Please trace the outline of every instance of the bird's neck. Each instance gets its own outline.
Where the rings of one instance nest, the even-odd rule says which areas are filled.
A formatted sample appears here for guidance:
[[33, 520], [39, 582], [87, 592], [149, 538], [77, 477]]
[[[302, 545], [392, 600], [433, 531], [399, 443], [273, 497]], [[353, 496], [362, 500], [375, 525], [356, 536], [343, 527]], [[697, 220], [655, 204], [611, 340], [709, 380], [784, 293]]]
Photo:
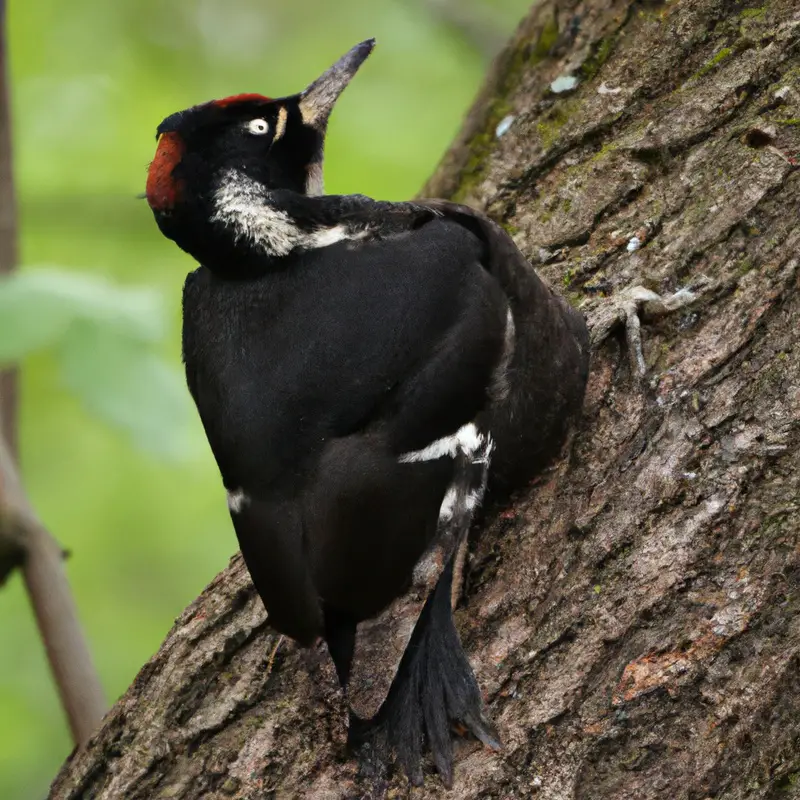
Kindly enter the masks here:
[[344, 241], [359, 241], [369, 238], [378, 238], [412, 229], [434, 215], [430, 209], [410, 203], [379, 202], [362, 195], [326, 195], [312, 196], [285, 189], [271, 190], [239, 170], [230, 169], [223, 173], [202, 209], [197, 209], [198, 220], [187, 219], [170, 231], [162, 230], [202, 264], [221, 276], [241, 278], [257, 276], [284, 267], [286, 257], [295, 252], [322, 248]]
[[212, 198], [212, 213], [209, 221], [220, 237], [228, 239], [234, 247], [244, 246], [248, 253], [257, 253], [262, 258], [271, 259], [282, 258], [299, 249], [312, 249], [327, 246], [343, 239], [356, 238], [357, 232], [342, 222], [340, 214], [320, 197], [314, 197], [287, 190], [269, 191], [265, 186], [239, 171], [231, 169], [223, 174]]

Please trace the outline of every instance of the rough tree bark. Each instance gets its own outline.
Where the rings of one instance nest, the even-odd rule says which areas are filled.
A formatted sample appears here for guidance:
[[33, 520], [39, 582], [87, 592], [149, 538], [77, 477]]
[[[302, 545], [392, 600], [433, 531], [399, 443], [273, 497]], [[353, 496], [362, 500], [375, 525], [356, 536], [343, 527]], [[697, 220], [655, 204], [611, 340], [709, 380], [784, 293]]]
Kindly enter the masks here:
[[[454, 798], [780, 798], [800, 795], [800, 349], [797, 345], [800, 181], [795, 159], [800, 150], [800, 16], [796, 0], [767, 0], [763, 6], [737, 0], [545, 0], [536, 6], [498, 59], [457, 141], [422, 194], [451, 197], [485, 208], [509, 229], [544, 277], [585, 308], [591, 324], [600, 325], [623, 291], [639, 284], [664, 295], [689, 286], [698, 297], [682, 310], [643, 323], [647, 379], [638, 381], [621, 335], [611, 335], [596, 351], [581, 425], [563, 458], [507, 510], [485, 525], [470, 557], [468, 588], [457, 616], [462, 636], [507, 748], [498, 754], [466, 741], [459, 746]], [[330, 664], [283, 643], [266, 669], [275, 640], [238, 556], [186, 611], [89, 745], [73, 754], [53, 784], [51, 798], [351, 797], [360, 795], [354, 765], [343, 757], [344, 715]], [[573, 91], [553, 94], [550, 82], [567, 74], [579, 79]], [[444, 789], [433, 774], [415, 797], [439, 797]], [[398, 777], [389, 796], [413, 794]]]

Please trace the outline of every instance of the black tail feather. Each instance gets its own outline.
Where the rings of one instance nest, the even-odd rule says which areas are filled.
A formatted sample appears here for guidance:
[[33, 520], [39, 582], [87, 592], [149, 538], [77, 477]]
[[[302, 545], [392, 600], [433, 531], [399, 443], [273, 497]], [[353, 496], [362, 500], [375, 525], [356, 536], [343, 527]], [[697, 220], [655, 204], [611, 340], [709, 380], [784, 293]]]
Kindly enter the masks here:
[[499, 736], [484, 714], [480, 691], [455, 629], [450, 600], [453, 572], [452, 558], [441, 575], [420, 616], [389, 693], [378, 714], [371, 720], [351, 719], [350, 742], [360, 753], [362, 768], [369, 777], [379, 778], [384, 764], [393, 756], [415, 786], [422, 783], [422, 756], [426, 745], [445, 786], [452, 786], [453, 766], [452, 724], [459, 723], [487, 746], [498, 750], [501, 746]]
[[324, 623], [324, 635], [330, 655], [334, 663], [340, 685], [346, 688], [350, 675], [355, 647], [357, 624], [357, 620], [353, 615], [342, 612], [326, 604], [323, 609]]

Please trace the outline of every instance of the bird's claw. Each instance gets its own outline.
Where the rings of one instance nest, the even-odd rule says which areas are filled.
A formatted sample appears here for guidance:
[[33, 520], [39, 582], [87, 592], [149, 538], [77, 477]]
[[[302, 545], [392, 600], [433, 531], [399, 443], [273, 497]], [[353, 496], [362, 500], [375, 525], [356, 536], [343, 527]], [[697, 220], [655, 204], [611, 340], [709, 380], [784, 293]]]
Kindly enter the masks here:
[[587, 321], [590, 332], [592, 346], [597, 348], [619, 325], [624, 325], [632, 369], [637, 378], [643, 378], [647, 372], [642, 346], [641, 331], [641, 316], [652, 319], [668, 315], [693, 303], [699, 296], [698, 292], [683, 288], [670, 295], [663, 296], [641, 285], [636, 285], [625, 289], [612, 297], [602, 301], [587, 315]]

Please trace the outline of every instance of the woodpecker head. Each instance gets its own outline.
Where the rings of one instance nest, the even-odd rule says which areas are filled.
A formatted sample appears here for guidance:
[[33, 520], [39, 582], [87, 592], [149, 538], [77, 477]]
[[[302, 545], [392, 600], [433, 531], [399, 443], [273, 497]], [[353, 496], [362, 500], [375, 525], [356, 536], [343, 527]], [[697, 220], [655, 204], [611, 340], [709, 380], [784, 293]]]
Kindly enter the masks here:
[[[375, 45], [371, 38], [355, 46], [301, 93], [277, 99], [255, 94], [243, 94], [208, 102], [170, 115], [158, 126], [156, 154], [149, 168], [146, 187], [146, 198], [163, 233], [189, 252], [195, 252], [199, 226], [224, 228], [226, 213], [247, 212], [247, 203], [277, 190], [286, 190], [303, 195], [318, 195], [323, 193], [322, 168], [324, 141], [329, 117], [337, 99]], [[204, 234], [214, 238], [213, 229]]]

